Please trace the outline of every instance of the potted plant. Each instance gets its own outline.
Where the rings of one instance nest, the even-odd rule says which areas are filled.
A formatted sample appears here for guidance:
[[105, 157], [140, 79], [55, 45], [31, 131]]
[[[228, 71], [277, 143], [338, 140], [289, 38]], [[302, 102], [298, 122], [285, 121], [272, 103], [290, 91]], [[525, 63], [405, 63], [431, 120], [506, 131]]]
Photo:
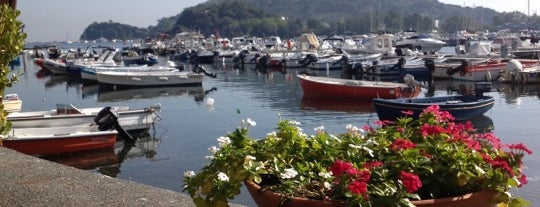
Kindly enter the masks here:
[[[508, 190], [527, 184], [527, 180], [522, 170], [524, 155], [533, 153], [522, 144], [504, 144], [490, 132], [482, 133], [475, 130], [471, 123], [456, 123], [450, 114], [433, 105], [425, 109], [417, 120], [407, 116], [410, 112], [403, 112], [405, 116], [394, 122], [376, 121], [379, 126], [374, 128], [367, 126], [360, 128], [348, 125], [345, 132], [340, 134], [332, 134], [325, 131], [323, 126], [316, 128], [313, 135], [306, 135], [295, 121], [280, 120], [276, 132], [269, 132], [264, 139], [257, 140], [249, 136], [249, 127], [256, 124], [252, 120], [242, 121], [242, 125], [227, 136], [218, 138], [219, 146], [211, 147], [210, 162], [197, 173], [190, 171], [184, 173], [184, 191], [188, 192], [197, 206], [227, 206], [230, 199], [239, 194], [244, 182], [254, 198], [266, 192], [277, 196], [278, 201], [256, 201], [259, 206], [274, 206], [290, 204], [296, 198], [322, 203], [306, 205], [320, 206], [324, 203], [340, 206], [419, 206], [426, 200], [460, 196], [459, 200], [470, 197], [470, 193], [487, 194], [486, 202], [497, 204], [503, 203], [507, 206], [528, 206], [528, 202], [522, 198], [513, 196]], [[442, 206], [439, 200], [430, 200], [438, 206]], [[464, 206], [451, 204], [448, 206]]]

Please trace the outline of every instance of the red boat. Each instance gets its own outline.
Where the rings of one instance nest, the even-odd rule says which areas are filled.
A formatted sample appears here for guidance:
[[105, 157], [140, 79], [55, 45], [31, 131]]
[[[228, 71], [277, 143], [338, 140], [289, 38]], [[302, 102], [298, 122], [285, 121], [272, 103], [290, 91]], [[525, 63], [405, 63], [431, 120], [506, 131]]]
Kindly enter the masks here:
[[401, 83], [374, 81], [356, 80], [322, 77], [303, 75], [297, 75], [302, 88], [306, 97], [330, 98], [341, 99], [354, 99], [369, 100], [375, 98], [382, 98], [387, 99], [405, 97], [416, 97], [420, 92], [420, 86], [411, 86]]
[[37, 156], [70, 153], [102, 149], [112, 149], [116, 141], [118, 132], [114, 130], [99, 131], [97, 126], [81, 126], [79, 127], [72, 126], [68, 127], [55, 127], [33, 128], [16, 128], [11, 130], [6, 136], [2, 137], [2, 146], [27, 154]]

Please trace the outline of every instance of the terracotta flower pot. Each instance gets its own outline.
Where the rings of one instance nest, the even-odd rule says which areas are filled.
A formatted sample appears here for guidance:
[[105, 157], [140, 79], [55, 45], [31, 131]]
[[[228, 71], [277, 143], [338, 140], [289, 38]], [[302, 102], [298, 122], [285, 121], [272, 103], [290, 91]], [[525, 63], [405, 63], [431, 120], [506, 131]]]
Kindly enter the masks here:
[[[280, 194], [267, 190], [262, 190], [260, 186], [253, 182], [247, 181], [245, 183], [248, 190], [258, 207], [277, 207], [275, 206], [287, 207], [343, 207], [348, 205], [341, 202], [317, 200], [295, 197], [288, 199], [282, 200]], [[497, 195], [497, 192], [493, 191], [479, 191], [481, 192], [471, 193], [460, 196], [445, 198], [432, 199], [416, 201], [411, 202], [417, 207], [495, 207], [498, 205], [490, 200], [494, 199]]]

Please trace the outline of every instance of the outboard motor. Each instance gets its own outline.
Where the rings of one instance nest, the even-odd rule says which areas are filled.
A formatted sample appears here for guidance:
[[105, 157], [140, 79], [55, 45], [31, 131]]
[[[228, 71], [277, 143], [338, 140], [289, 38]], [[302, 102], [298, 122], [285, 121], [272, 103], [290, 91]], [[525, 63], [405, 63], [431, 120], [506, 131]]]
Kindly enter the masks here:
[[94, 118], [94, 122], [98, 125], [98, 130], [103, 131], [113, 129], [117, 130], [120, 135], [127, 141], [132, 142], [136, 140], [127, 132], [127, 131], [122, 128], [118, 122], [118, 115], [115, 110], [108, 106], [102, 109]]
[[461, 65], [453, 69], [448, 69], [447, 72], [448, 75], [451, 76], [456, 73], [459, 72], [460, 72], [460, 75], [463, 76], [467, 73], [467, 67], [470, 65], [468, 61], [466, 60], [462, 60]]
[[195, 65], [193, 69], [193, 72], [198, 73], [202, 73], [207, 76], [214, 78], [215, 78], [218, 76], [214, 73], [210, 73], [206, 71], [206, 70], [203, 66], [199, 65]]
[[307, 54], [305, 58], [299, 63], [301, 63], [301, 67], [306, 67], [310, 64], [314, 62], [317, 62], [318, 58], [313, 54]]

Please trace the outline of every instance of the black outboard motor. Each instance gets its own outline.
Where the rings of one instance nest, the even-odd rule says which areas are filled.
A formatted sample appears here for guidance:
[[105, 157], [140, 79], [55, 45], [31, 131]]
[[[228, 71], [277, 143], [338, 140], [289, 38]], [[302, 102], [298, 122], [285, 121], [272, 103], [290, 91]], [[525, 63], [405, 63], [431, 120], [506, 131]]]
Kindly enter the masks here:
[[102, 109], [94, 118], [94, 122], [98, 125], [98, 130], [103, 131], [113, 129], [117, 130], [120, 135], [127, 141], [132, 142], [136, 141], [135, 140], [127, 131], [122, 128], [118, 122], [118, 114], [111, 107], [107, 106]]
[[446, 73], [450, 76], [454, 75], [455, 73], [459, 72], [461, 76], [464, 76], [467, 72], [467, 67], [470, 65], [468, 61], [466, 60], [462, 60], [461, 63], [461, 65], [453, 69], [448, 69]]
[[198, 73], [202, 73], [207, 76], [210, 77], [215, 78], [218, 76], [214, 73], [211, 73], [207, 72], [207, 70], [201, 65], [197, 65], [199, 64], [195, 65], [194, 64], [193, 71], [193, 72]]
[[311, 54], [307, 54], [304, 59], [300, 60], [301, 67], [306, 67], [310, 64], [317, 61], [318, 59], [315, 55]]

